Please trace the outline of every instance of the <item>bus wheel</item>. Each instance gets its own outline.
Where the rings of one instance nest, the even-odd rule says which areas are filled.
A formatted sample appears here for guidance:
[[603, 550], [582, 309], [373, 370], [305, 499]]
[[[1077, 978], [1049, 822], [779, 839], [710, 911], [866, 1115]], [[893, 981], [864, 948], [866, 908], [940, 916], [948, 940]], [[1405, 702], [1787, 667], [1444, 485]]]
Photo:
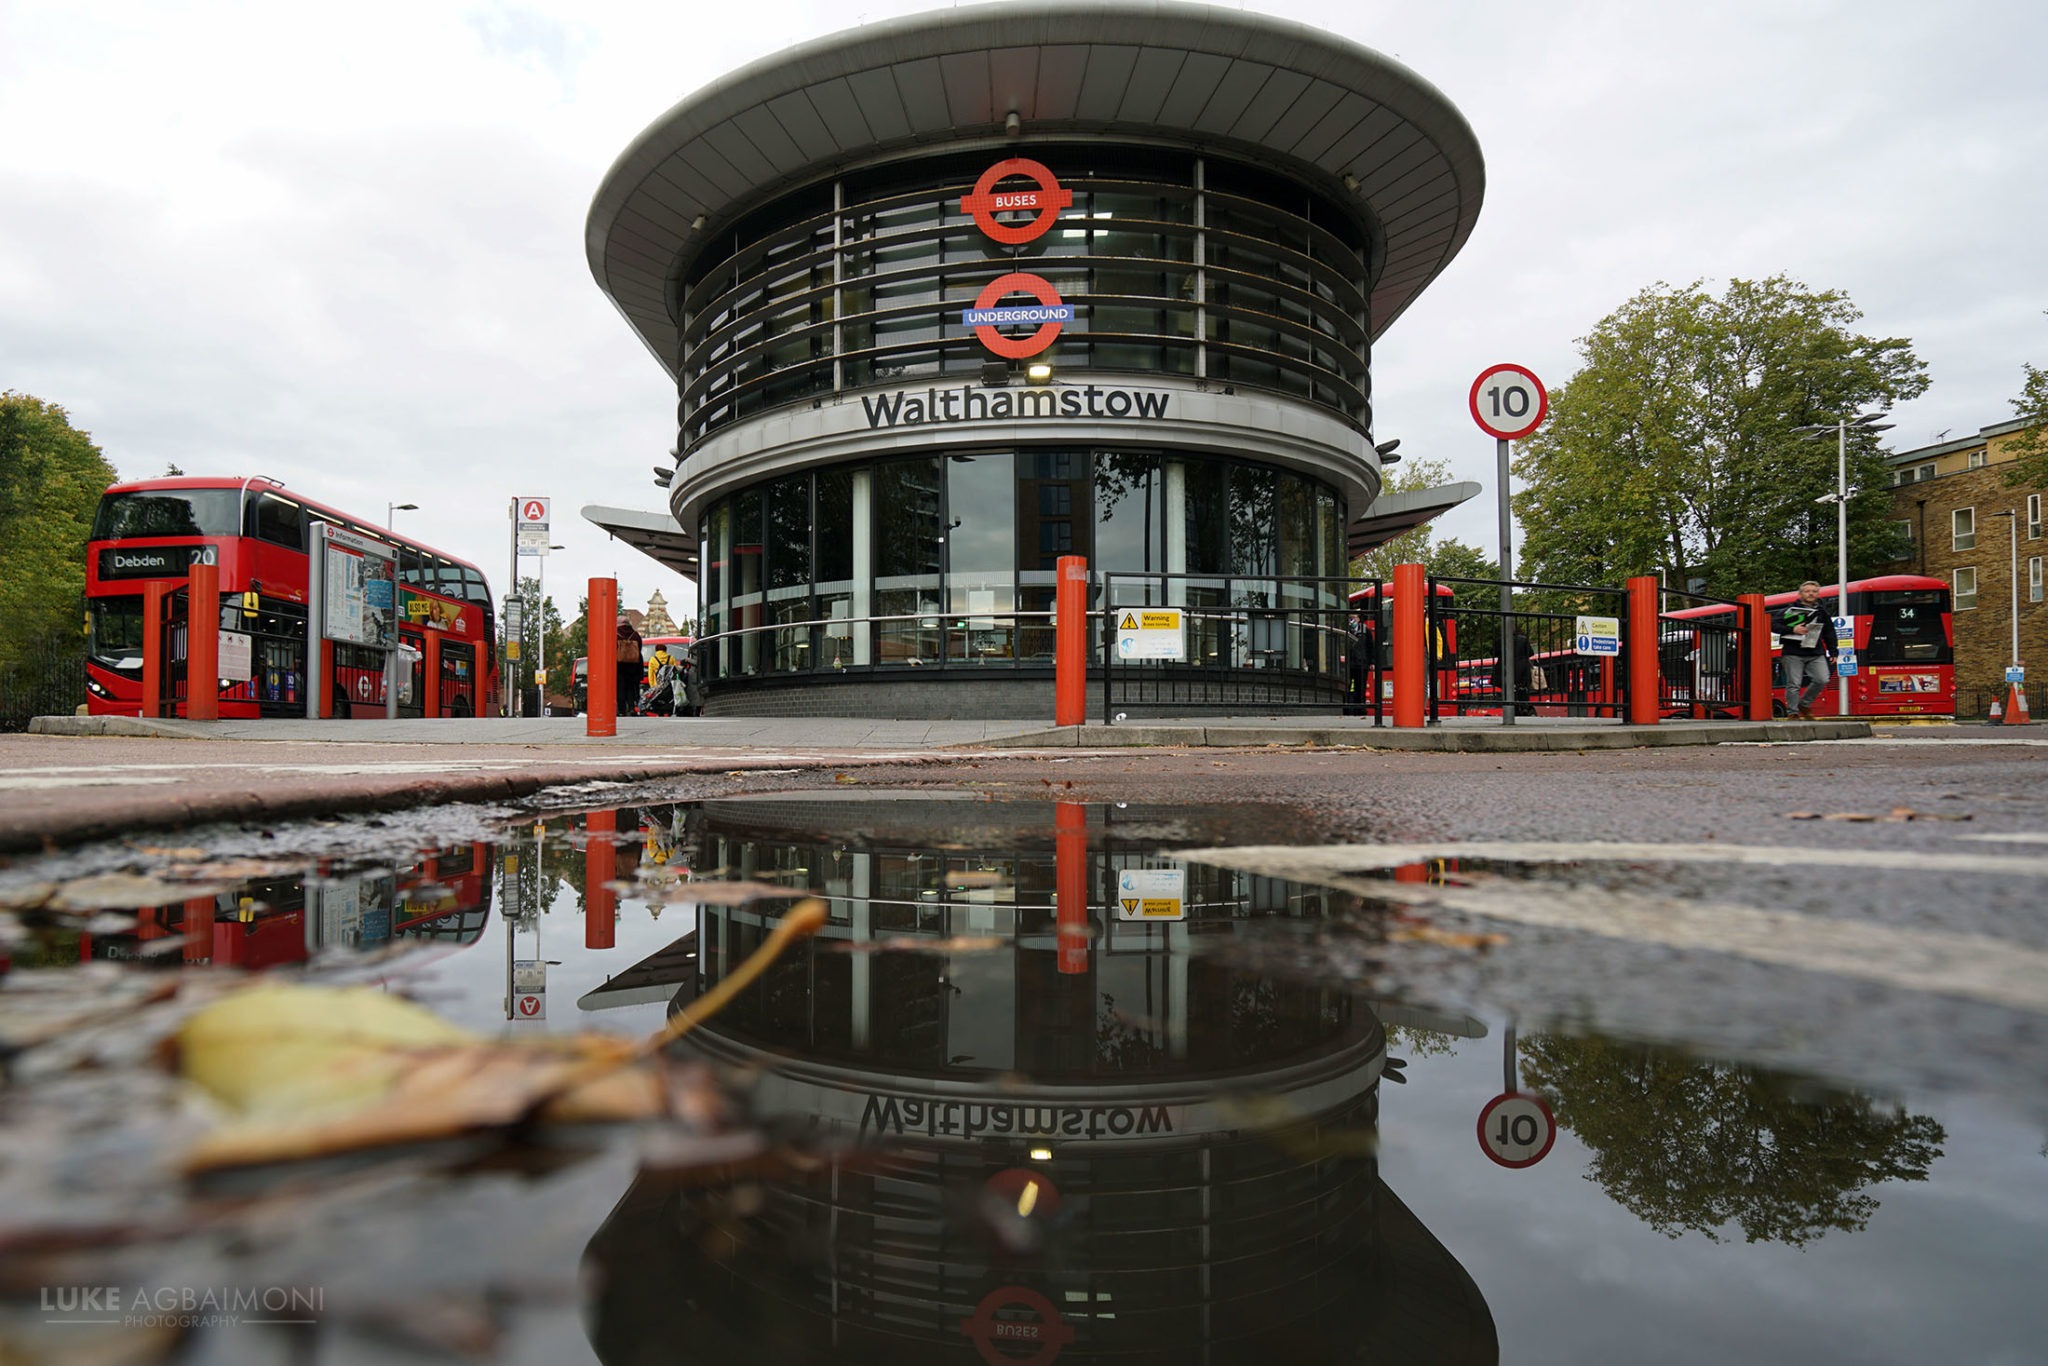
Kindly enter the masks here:
[[466, 718], [472, 715], [471, 706], [466, 698], [457, 698], [450, 704], [450, 716], [457, 718]]
[[1772, 714], [1775, 719], [1784, 719], [1788, 714], [1787, 708], [1782, 700], [1774, 699], [1772, 706]]

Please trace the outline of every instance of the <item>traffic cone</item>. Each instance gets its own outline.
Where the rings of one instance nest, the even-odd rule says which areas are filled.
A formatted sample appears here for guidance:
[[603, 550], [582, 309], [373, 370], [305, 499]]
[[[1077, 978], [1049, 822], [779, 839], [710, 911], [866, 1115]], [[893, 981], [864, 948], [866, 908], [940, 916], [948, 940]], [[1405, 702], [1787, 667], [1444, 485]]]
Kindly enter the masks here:
[[2024, 725], [2032, 723], [2025, 691], [2017, 684], [2012, 684], [2010, 688], [2009, 705], [2004, 709], [2003, 725]]
[[2000, 699], [1994, 695], [1987, 724], [1992, 725], [2002, 724], [2004, 714]]

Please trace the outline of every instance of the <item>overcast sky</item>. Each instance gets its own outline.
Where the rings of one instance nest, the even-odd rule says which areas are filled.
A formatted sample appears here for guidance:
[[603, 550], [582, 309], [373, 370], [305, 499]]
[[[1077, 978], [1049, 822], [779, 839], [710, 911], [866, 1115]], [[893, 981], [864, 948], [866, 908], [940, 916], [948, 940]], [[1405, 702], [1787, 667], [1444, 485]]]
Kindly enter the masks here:
[[[186, 471], [270, 475], [360, 515], [414, 501], [400, 527], [477, 563], [502, 587], [508, 566], [506, 506], [514, 495], [553, 496], [557, 542], [546, 585], [571, 616], [584, 579], [615, 572], [630, 606], [658, 587], [681, 608], [695, 603], [689, 586], [575, 516], [584, 503], [664, 508], [650, 473], [675, 438], [673, 386], [590, 279], [581, 236], [591, 194], [625, 144], [678, 99], [777, 46], [933, 5], [910, 3], [531, 3], [194, 4], [0, 0], [0, 385], [63, 404], [127, 478]], [[1392, 3], [1259, 0], [1241, 7], [1309, 22], [1396, 57], [1447, 94], [1474, 127], [1488, 164], [1484, 209], [1466, 249], [1381, 340], [1374, 358], [1377, 430], [1412, 456], [1441, 456], [1487, 492], [1442, 523], [1448, 532], [1492, 548], [1493, 446], [1464, 412], [1469, 382], [1488, 363], [1517, 360], [1555, 386], [1575, 370], [1575, 338], [1646, 285], [1784, 274], [1851, 295], [1870, 334], [1909, 337], [1932, 372], [1931, 391], [1897, 413], [1899, 449], [2009, 419], [2024, 362], [2048, 363], [2048, 8], [2034, 0], [1975, 3]]]

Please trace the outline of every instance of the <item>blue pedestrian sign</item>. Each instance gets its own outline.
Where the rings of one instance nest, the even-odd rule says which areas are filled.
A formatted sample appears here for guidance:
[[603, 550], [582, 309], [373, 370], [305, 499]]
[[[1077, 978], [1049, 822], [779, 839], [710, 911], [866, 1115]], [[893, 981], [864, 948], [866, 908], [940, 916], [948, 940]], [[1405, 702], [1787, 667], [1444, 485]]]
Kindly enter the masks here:
[[2013, 665], [2007, 667], [2005, 671], [2005, 681], [2011, 684], [2025, 684], [2025, 665]]
[[1619, 620], [1613, 617], [1578, 615], [1575, 622], [1576, 653], [1586, 656], [1618, 656], [1620, 650], [1619, 631]]

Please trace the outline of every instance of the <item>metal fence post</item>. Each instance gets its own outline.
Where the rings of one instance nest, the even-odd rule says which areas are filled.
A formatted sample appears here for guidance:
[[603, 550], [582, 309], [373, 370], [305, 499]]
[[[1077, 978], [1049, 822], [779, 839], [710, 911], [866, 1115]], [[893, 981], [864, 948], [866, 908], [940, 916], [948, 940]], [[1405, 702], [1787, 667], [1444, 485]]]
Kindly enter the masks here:
[[1419, 564], [1402, 564], [1394, 569], [1392, 638], [1393, 656], [1393, 724], [1397, 727], [1414, 728], [1424, 726], [1426, 708], [1425, 681], [1428, 648], [1425, 603], [1426, 568]]
[[1773, 716], [1772, 659], [1772, 634], [1765, 594], [1740, 595], [1745, 615], [1742, 651], [1742, 668], [1746, 694], [1746, 718], [1753, 721], [1769, 721]]
[[1628, 604], [1628, 636], [1627, 645], [1629, 676], [1628, 720], [1633, 725], [1656, 725], [1660, 719], [1659, 654], [1660, 635], [1659, 582], [1655, 576], [1636, 576], [1627, 580]]

